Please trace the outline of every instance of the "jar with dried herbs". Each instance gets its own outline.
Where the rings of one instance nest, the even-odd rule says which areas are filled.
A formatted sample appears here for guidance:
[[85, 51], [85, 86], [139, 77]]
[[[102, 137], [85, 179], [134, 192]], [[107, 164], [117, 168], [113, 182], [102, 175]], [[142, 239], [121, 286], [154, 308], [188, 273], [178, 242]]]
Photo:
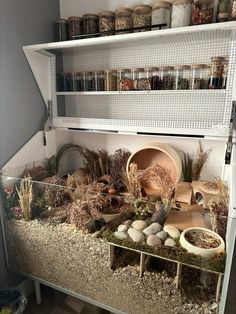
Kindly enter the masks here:
[[134, 90], [134, 82], [132, 78], [132, 74], [130, 69], [119, 69], [118, 72], [118, 90], [123, 91], [129, 91]]
[[219, 0], [218, 6], [217, 19], [218, 22], [228, 21], [229, 19], [229, 15], [230, 1], [228, 0]]
[[208, 84], [209, 89], [217, 89], [221, 88], [222, 84], [223, 65], [224, 60], [225, 61], [223, 57], [212, 57], [211, 60], [211, 68], [209, 76], [209, 86]]
[[[165, 24], [167, 24], [168, 25], [161, 28], [170, 28], [171, 20], [171, 5], [166, 1], [159, 1], [159, 2], [152, 6], [152, 25]], [[155, 29], [159, 29], [157, 28], [152, 28]]]
[[94, 14], [84, 14], [83, 17], [83, 30], [84, 34], [91, 34], [98, 33], [99, 29], [99, 19], [98, 15]]
[[185, 65], [181, 65], [179, 66], [175, 66], [175, 89], [178, 90], [185, 90], [189, 89], [190, 75], [190, 66]]
[[236, 20], [236, 0], [234, 0], [232, 4], [231, 18], [232, 20]]
[[117, 72], [116, 70], [112, 70], [108, 69], [109, 70], [105, 70], [105, 91], [116, 91], [117, 89]]
[[84, 34], [83, 33], [82, 29], [83, 27], [83, 19], [81, 17], [77, 17], [73, 16], [68, 18], [69, 36], [69, 38], [70, 40], [77, 39], [73, 37], [75, 36]]
[[170, 66], [165, 66], [161, 68], [160, 69], [160, 75], [162, 83], [161, 89], [166, 90], [170, 90], [174, 89], [175, 76], [174, 75], [174, 67]]
[[213, 4], [214, 4], [213, 0], [195, 0], [193, 1], [192, 14], [192, 25], [196, 25], [212, 23], [213, 21]]
[[85, 72], [85, 91], [96, 91], [95, 73], [93, 72]]
[[[133, 19], [132, 14], [133, 16], [133, 10], [129, 8], [119, 8], [121, 9], [117, 9], [115, 13], [116, 14], [115, 23], [115, 29], [117, 34], [124, 34], [128, 32], [132, 32], [133, 24]], [[122, 30], [128, 30], [129, 28], [129, 31], [126, 31], [122, 32]]]
[[171, 28], [182, 27], [189, 26], [191, 22], [191, 0], [176, 0], [173, 2], [172, 11], [171, 24]]
[[65, 19], [58, 19], [54, 21], [53, 24], [54, 40], [57, 41], [64, 41], [68, 40], [68, 21]]
[[222, 81], [222, 89], [225, 89], [226, 87], [227, 82], [228, 66], [228, 62], [226, 59], [223, 65]]
[[103, 34], [104, 36], [109, 35], [113, 35], [115, 31], [115, 13], [111, 11], [101, 11], [99, 15], [99, 32], [101, 33], [110, 32], [107, 34]]
[[105, 75], [104, 71], [96, 71], [95, 74], [96, 85], [95, 88], [96, 91], [104, 91], [105, 89]]
[[76, 75], [76, 81], [77, 91], [84, 91], [85, 86], [84, 82], [85, 78], [84, 72], [77, 72]]
[[149, 79], [147, 75], [147, 71], [146, 71], [142, 68], [138, 68], [136, 69], [132, 69], [132, 78], [134, 82], [134, 89], [137, 90], [150, 90], [151, 88], [151, 87]]
[[204, 77], [204, 71], [205, 65], [201, 64], [194, 64], [192, 65], [191, 66], [191, 84], [190, 89], [205, 89], [205, 83], [206, 81]]
[[151, 24], [151, 7], [147, 5], [139, 5], [134, 8], [133, 21], [133, 26], [134, 28], [147, 27], [144, 29], [135, 30], [135, 32], [146, 31], [151, 29], [149, 28], [148, 28]]

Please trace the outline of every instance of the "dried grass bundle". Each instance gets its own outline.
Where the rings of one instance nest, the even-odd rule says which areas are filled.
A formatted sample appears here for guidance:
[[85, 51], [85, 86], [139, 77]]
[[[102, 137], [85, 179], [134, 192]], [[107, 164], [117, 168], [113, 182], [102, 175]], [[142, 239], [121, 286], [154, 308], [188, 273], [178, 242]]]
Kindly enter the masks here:
[[204, 151], [204, 146], [200, 140], [199, 143], [198, 147], [196, 151], [195, 157], [193, 161], [192, 168], [192, 180], [199, 180], [201, 175], [201, 172], [210, 155], [211, 151], [212, 153], [212, 148], [211, 148], [208, 150]]
[[20, 207], [23, 211], [23, 214], [26, 221], [29, 221], [31, 218], [31, 205], [33, 198], [32, 180], [29, 176], [21, 180], [19, 188], [16, 185], [16, 189], [19, 199], [19, 203]]
[[125, 170], [128, 159], [129, 158], [131, 154], [128, 150], [124, 149], [117, 149], [114, 154], [109, 156], [109, 169], [108, 174], [110, 174], [114, 181], [115, 182], [123, 182], [122, 177]]
[[192, 180], [192, 172], [193, 162], [193, 158], [188, 154], [184, 154], [184, 159], [182, 161], [182, 167], [183, 177], [185, 182], [191, 182]]
[[137, 165], [138, 164], [132, 163], [129, 166], [129, 170], [128, 175], [124, 170], [123, 173], [123, 180], [124, 184], [126, 187], [128, 192], [133, 200], [140, 200], [142, 197], [142, 193], [141, 182], [139, 176]]
[[99, 150], [98, 153], [99, 159], [99, 163], [100, 167], [101, 175], [104, 175], [109, 173], [109, 155], [107, 151], [103, 149], [104, 150]]
[[159, 197], [162, 199], [168, 199], [168, 200], [172, 199], [173, 195], [174, 185], [175, 187], [174, 182], [171, 176], [171, 171], [168, 169], [162, 166], [157, 163], [154, 163], [153, 165], [149, 167], [142, 171], [139, 171], [139, 176], [141, 183], [145, 185], [151, 182], [154, 183], [157, 188], [157, 197]]

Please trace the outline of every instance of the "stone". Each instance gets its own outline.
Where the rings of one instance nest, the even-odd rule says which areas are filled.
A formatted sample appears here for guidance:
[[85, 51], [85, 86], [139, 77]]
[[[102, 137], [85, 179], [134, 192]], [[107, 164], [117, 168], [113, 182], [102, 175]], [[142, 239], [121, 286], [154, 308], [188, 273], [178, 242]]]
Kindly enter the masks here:
[[171, 238], [167, 238], [164, 243], [165, 246], [174, 247], [176, 246], [176, 242]]
[[170, 225], [165, 225], [163, 229], [166, 233], [167, 232], [170, 237], [174, 239], [178, 239], [180, 237], [180, 233], [179, 229], [174, 226]]
[[160, 238], [159, 238], [155, 235], [149, 235], [147, 239], [147, 244], [152, 247], [161, 246], [162, 243], [161, 242]]
[[158, 223], [152, 223], [152, 224], [143, 230], [143, 233], [147, 235], [147, 236], [152, 235], [154, 235], [160, 231], [161, 231], [162, 228], [160, 224]]
[[115, 233], [114, 231], [114, 236], [118, 238], [119, 239], [124, 240], [122, 239], [127, 239], [128, 238], [128, 234], [126, 232], [120, 231], [116, 231]]
[[128, 233], [131, 239], [135, 242], [140, 243], [144, 241], [144, 235], [141, 231], [134, 228], [129, 228], [128, 231]]
[[168, 235], [168, 234], [163, 230], [159, 232], [155, 235], [163, 241], [165, 241]]
[[126, 225], [122, 224], [118, 226], [118, 231], [122, 232], [126, 232], [128, 228]]
[[132, 223], [132, 227], [135, 229], [139, 230], [143, 230], [147, 227], [147, 223], [145, 221], [141, 220], [136, 220]]

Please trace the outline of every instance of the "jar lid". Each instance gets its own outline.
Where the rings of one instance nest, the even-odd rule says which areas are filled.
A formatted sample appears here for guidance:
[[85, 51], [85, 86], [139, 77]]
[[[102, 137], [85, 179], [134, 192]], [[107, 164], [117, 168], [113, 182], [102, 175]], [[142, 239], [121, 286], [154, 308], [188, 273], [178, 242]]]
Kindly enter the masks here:
[[174, 0], [173, 3], [173, 5], [180, 5], [192, 3], [192, 0]]
[[152, 9], [153, 11], [160, 8], [170, 8], [170, 3], [166, 1], [161, 1], [157, 2], [157, 3], [153, 5]]
[[157, 67], [148, 67], [143, 70], [147, 71], [159, 71], [159, 68]]
[[193, 0], [193, 3], [196, 4], [207, 5], [212, 4], [214, 0]]
[[164, 66], [160, 69], [167, 71], [168, 70], [174, 70], [174, 67], [172, 66]]
[[144, 72], [144, 68], [133, 68], [132, 71], [140, 72]]
[[55, 22], [53, 23], [60, 23], [58, 22], [62, 23], [66, 23], [69, 22], [65, 19], [57, 19], [53, 21]]
[[73, 20], [82, 20], [82, 18], [77, 16], [70, 16], [72, 17], [68, 17], [68, 21]]
[[112, 11], [101, 11], [99, 14], [99, 16], [112, 17], [116, 16], [114, 15], [116, 14]]
[[98, 16], [97, 14], [90, 13], [86, 13], [88, 14], [84, 14], [83, 17], [84, 18], [90, 18], [88, 17], [92, 18], [96, 18], [97, 20]]
[[119, 14], [126, 16], [130, 16], [133, 12], [133, 10], [127, 7], [121, 7], [123, 8], [118, 8], [115, 12], [116, 15], [121, 15]]
[[217, 57], [211, 57], [211, 60], [212, 62], [217, 61], [221, 61], [221, 62], [225, 60], [224, 57], [219, 56]]
[[131, 69], [118, 69], [118, 71], [123, 72], [131, 72]]
[[229, 13], [219, 13], [218, 16], [218, 18], [228, 18], [229, 17]]
[[191, 68], [194, 69], [199, 69], [204, 67], [207, 65], [201, 64], [195, 64], [191, 65]]
[[141, 15], [144, 14], [149, 14], [151, 12], [152, 8], [151, 6], [147, 5], [138, 5], [134, 7], [134, 13], [137, 14]]
[[190, 69], [190, 66], [188, 65], [178, 65], [174, 67], [174, 69], [179, 70]]

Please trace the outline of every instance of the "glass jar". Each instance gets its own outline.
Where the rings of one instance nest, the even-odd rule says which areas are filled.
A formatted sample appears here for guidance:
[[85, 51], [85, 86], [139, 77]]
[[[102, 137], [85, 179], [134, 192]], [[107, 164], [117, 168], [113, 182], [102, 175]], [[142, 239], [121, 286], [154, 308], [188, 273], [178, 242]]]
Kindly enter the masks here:
[[232, 4], [231, 18], [232, 20], [236, 20], [236, 0], [234, 0]]
[[171, 28], [182, 27], [189, 26], [191, 21], [191, 0], [176, 0], [173, 2], [172, 11], [171, 24]]
[[54, 40], [57, 41], [64, 41], [68, 40], [68, 21], [65, 19], [58, 19], [54, 21], [53, 24]]
[[77, 91], [77, 74], [76, 72], [72, 72], [70, 78], [70, 91], [75, 92], [73, 91]]
[[174, 67], [170, 66], [165, 66], [160, 69], [160, 75], [162, 84], [161, 85], [161, 89], [166, 90], [170, 90], [174, 89], [174, 80], [175, 82], [174, 75]]
[[134, 89], [137, 90], [151, 90], [151, 87], [149, 79], [147, 75], [147, 71], [146, 71], [142, 68], [136, 68], [138, 69], [133, 69], [132, 72], [133, 73], [132, 77], [134, 81]]
[[162, 77], [161, 72], [163, 75], [163, 73], [162, 69], [157, 68], [159, 67], [154, 67], [150, 69], [152, 70], [152, 71], [151, 88], [153, 90], [161, 90], [163, 89], [162, 82]]
[[115, 29], [117, 34], [124, 34], [128, 32], [132, 32], [132, 30], [122, 32], [122, 30], [131, 29], [133, 28], [133, 20], [132, 16], [133, 12], [134, 11], [129, 8], [121, 8], [117, 10], [116, 9], [115, 15], [116, 13], [115, 24]]
[[220, 22], [224, 22], [229, 20], [229, 15], [230, 1], [228, 0], [219, 0], [218, 6], [217, 17], [217, 21]]
[[191, 65], [191, 84], [190, 89], [205, 89], [205, 83], [206, 81], [203, 75], [204, 71], [205, 65], [201, 64], [193, 64], [195, 65]]
[[82, 29], [83, 27], [83, 19], [81, 17], [77, 17], [73, 16], [68, 18], [69, 37], [69, 40], [77, 39], [73, 37], [75, 36], [84, 34], [83, 33]]
[[213, 21], [213, 4], [214, 4], [213, 0], [195, 0], [193, 1], [192, 12], [192, 25], [196, 25], [212, 23]]
[[221, 88], [222, 84], [223, 65], [224, 59], [223, 57], [212, 57], [211, 60], [211, 69], [209, 75], [209, 83], [208, 88], [211, 89], [217, 89]]
[[83, 17], [83, 30], [84, 34], [91, 34], [98, 33], [99, 31], [99, 19], [98, 15], [94, 14], [84, 14]]
[[116, 91], [117, 89], [117, 72], [116, 70], [112, 70], [108, 69], [110, 70], [105, 70], [105, 91]]
[[227, 81], [228, 67], [228, 63], [226, 59], [223, 65], [222, 81], [222, 89], [225, 89], [226, 87]]
[[201, 89], [208, 89], [209, 87], [209, 78], [211, 70], [211, 66], [209, 65], [205, 65], [203, 68], [203, 75], [204, 81], [201, 87]]
[[[167, 24], [168, 25], [161, 28], [170, 28], [171, 18], [171, 6], [168, 2], [164, 1], [160, 1], [152, 7], [152, 25], [165, 24]], [[155, 29], [159, 29], [158, 27], [156, 28], [152, 28]]]
[[84, 91], [84, 72], [77, 72], [75, 73], [76, 79], [76, 90], [79, 91]]
[[190, 81], [190, 66], [184, 65], [179, 65], [181, 66], [177, 66], [173, 69], [175, 69], [175, 76], [176, 74], [175, 83], [175, 89], [178, 90], [185, 90], [189, 89]]
[[[136, 32], [151, 30], [148, 28], [151, 24], [151, 12], [152, 8], [150, 6], [146, 5], [139, 5], [134, 8], [133, 21], [133, 27], [136, 28], [140, 28], [142, 29], [136, 30], [134, 31]], [[147, 28], [143, 29], [140, 27], [145, 27]]]
[[132, 74], [130, 69], [119, 69], [118, 72], [118, 90], [123, 91], [127, 91], [134, 90], [134, 82], [132, 78]]
[[229, 13], [219, 13], [217, 16], [217, 22], [221, 23], [219, 22], [225, 22], [229, 21]]
[[99, 15], [99, 32], [101, 33], [110, 32], [107, 34], [103, 34], [104, 36], [109, 35], [113, 35], [115, 30], [115, 13], [111, 11], [101, 11]]
[[95, 75], [95, 73], [93, 72], [85, 72], [85, 91], [96, 91]]
[[104, 91], [105, 89], [105, 75], [104, 71], [97, 71], [95, 74], [96, 81], [96, 85], [95, 90], [98, 91]]

